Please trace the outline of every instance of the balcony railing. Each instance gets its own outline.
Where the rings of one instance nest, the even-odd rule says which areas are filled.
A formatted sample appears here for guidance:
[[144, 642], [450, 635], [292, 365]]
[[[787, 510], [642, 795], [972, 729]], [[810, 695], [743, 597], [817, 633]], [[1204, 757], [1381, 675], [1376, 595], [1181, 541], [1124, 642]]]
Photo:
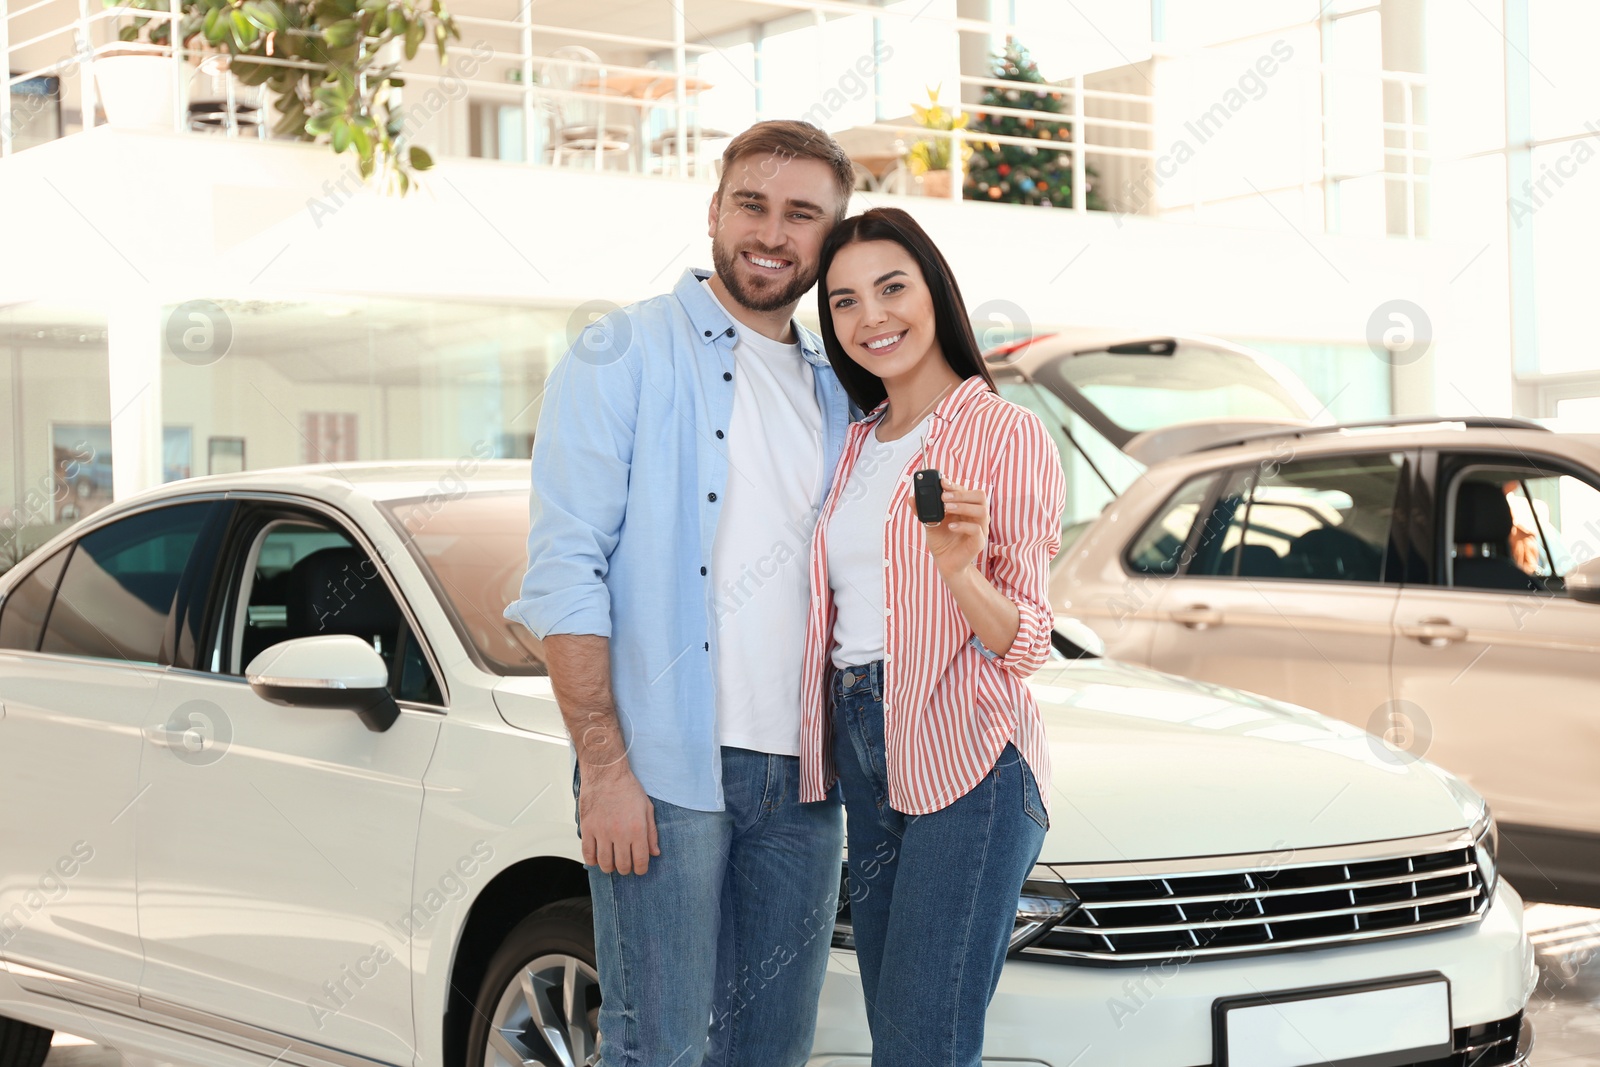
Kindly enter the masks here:
[[[449, 45], [444, 69], [427, 53], [403, 65], [407, 109], [423, 122], [416, 135], [437, 156], [486, 155], [519, 160], [527, 165], [608, 168], [709, 182], [730, 131], [761, 118], [780, 117], [766, 101], [775, 91], [809, 83], [812, 106], [798, 114], [828, 128], [857, 160], [862, 181], [875, 192], [914, 192], [934, 183], [914, 180], [905, 163], [908, 145], [944, 140], [949, 199], [963, 198], [962, 148], [1001, 144], [1063, 157], [1071, 172], [1072, 210], [1087, 211], [1093, 171], [1106, 207], [1123, 214], [1203, 213], [1236, 197], [1234, 191], [1190, 199], [1138, 194], [1159, 185], [1158, 107], [1189, 106], [1158, 86], [1173, 60], [1206, 63], [1208, 50], [1159, 54], [1126, 67], [1024, 86], [960, 69], [961, 42], [981, 41], [986, 54], [1019, 27], [950, 15], [951, 4], [878, 6], [844, 0], [661, 0], [658, 8], [629, 8], [627, 24], [592, 0], [459, 0], [449, 5], [464, 38]], [[121, 6], [93, 10], [97, 0], [0, 0], [0, 54], [7, 58], [7, 92], [0, 94], [0, 155], [101, 122], [98, 69], [110, 51], [129, 48], [117, 35], [136, 18], [175, 19], [176, 14]], [[1315, 103], [1304, 124], [1321, 142], [1321, 165], [1296, 168], [1293, 182], [1238, 192], [1241, 199], [1298, 189], [1321, 197], [1330, 231], [1338, 226], [1329, 204], [1340, 183], [1365, 176], [1404, 193], [1405, 223], [1389, 232], [1419, 233], [1413, 208], [1428, 178], [1426, 128], [1419, 118], [1420, 76], [1369, 70], [1358, 75], [1401, 96], [1402, 114], [1368, 122], [1382, 146], [1377, 162], [1361, 173], [1340, 170], [1330, 149], [1335, 79], [1351, 73], [1308, 61], [1292, 75]], [[922, 75], [914, 83], [948, 87], [947, 108], [970, 115], [1030, 119], [1046, 136], [1005, 136], [981, 130], [929, 130], [909, 118], [911, 100], [884, 91], [876, 62], [870, 75], [856, 62], [871, 91], [852, 98], [855, 123], [842, 122], [829, 94], [852, 67], [824, 55], [824, 31], [856, 19], [852, 32], [875, 43], [933, 26], [951, 43], [933, 55], [900, 55], [895, 62]], [[244, 86], [226, 73], [226, 56], [182, 44], [150, 50], [168, 62], [156, 105], [169, 129], [267, 138], [276, 116], [264, 90]], [[797, 28], [815, 27], [814, 62], [780, 61], [763, 52], [764, 43]], [[984, 90], [1020, 88], [1059, 101], [1059, 111], [981, 104]], [[467, 135], [428, 125], [446, 105], [466, 117]], [[713, 54], [752, 47], [747, 69]], [[300, 59], [251, 58], [265, 65], [317, 69]], [[707, 66], [722, 72], [720, 88], [707, 81]], [[734, 87], [747, 103], [728, 106]]]

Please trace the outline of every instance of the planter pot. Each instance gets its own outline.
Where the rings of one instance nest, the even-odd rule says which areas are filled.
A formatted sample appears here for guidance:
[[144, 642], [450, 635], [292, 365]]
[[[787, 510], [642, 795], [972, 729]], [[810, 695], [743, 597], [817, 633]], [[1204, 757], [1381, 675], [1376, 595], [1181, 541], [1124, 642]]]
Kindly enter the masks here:
[[923, 196], [949, 198], [951, 191], [951, 172], [946, 169], [926, 171], [919, 178]]
[[174, 104], [172, 61], [169, 56], [155, 53], [107, 55], [93, 60], [93, 67], [96, 81], [108, 124], [119, 127], [172, 129]]

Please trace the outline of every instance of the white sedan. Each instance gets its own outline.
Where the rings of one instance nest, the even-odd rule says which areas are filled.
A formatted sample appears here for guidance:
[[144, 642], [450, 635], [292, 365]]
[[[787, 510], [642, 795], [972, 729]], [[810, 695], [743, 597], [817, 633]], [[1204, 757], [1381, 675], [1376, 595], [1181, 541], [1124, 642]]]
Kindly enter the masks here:
[[[202, 1065], [572, 1065], [596, 1062], [593, 935], [574, 817], [568, 745], [535, 639], [500, 616], [523, 571], [529, 465], [467, 457], [456, 463], [285, 469], [182, 481], [114, 505], [73, 526], [0, 579], [0, 1067], [37, 1067], [56, 1028], [169, 1062]], [[1427, 761], [1402, 761], [1359, 729], [1299, 708], [1112, 662], [1064, 655], [1034, 679], [1054, 742], [1053, 826], [1018, 908], [1014, 946], [989, 1018], [987, 1057], [1057, 1067], [1294, 1067], [1315, 1063], [1501, 1065], [1526, 1062], [1532, 1035], [1522, 1016], [1536, 977], [1518, 893], [1497, 874], [1495, 825], [1479, 795]], [[829, 936], [834, 944], [812, 1063], [866, 1067], [869, 1050], [845, 907]]]

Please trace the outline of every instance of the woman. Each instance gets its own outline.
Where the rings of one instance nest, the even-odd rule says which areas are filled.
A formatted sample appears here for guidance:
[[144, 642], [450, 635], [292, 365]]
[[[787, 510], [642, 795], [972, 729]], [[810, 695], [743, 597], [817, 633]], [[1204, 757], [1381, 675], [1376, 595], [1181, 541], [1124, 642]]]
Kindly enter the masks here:
[[[1065, 486], [1057, 450], [1037, 416], [999, 396], [983, 363], [950, 268], [919, 225], [901, 210], [884, 207], [836, 225], [822, 249], [818, 284], [819, 316], [828, 359], [865, 418], [853, 424], [817, 525], [811, 557], [812, 598], [803, 684], [802, 800], [821, 800], [836, 779], [843, 784], [849, 851], [851, 913], [876, 1067], [974, 1067], [980, 1060], [986, 1009], [998, 982], [1024, 880], [1036, 861], [1048, 826], [1049, 755], [1040, 713], [1024, 681], [1048, 656], [1053, 617], [1047, 598], [1047, 568], [1057, 549]], [[925, 527], [917, 521], [910, 475], [927, 467], [941, 472], [945, 518]]]

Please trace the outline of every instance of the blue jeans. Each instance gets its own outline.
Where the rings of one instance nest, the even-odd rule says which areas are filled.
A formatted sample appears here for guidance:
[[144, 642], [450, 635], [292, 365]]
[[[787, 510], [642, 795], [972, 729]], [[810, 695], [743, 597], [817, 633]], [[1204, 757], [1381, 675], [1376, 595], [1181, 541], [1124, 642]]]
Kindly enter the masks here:
[[1014, 746], [1007, 745], [991, 771], [973, 790], [937, 812], [907, 816], [890, 807], [886, 769], [881, 660], [836, 672], [832, 681], [834, 759], [844, 793], [849, 843], [849, 901], [864, 998], [873, 1042], [872, 1067], [977, 1067], [981, 1059], [986, 1011], [996, 989], [1014, 926], [1020, 891], [1042, 848], [1048, 822], [1034, 777]]
[[724, 747], [721, 755], [725, 811], [697, 811], [652, 798], [661, 856], [651, 858], [646, 875], [609, 874], [587, 866], [594, 910], [597, 963], [602, 997], [599, 1019], [601, 1064], [617, 1067], [800, 1067], [809, 1055], [837, 909], [843, 847], [842, 813], [837, 798], [814, 803], [799, 803], [799, 758]]

